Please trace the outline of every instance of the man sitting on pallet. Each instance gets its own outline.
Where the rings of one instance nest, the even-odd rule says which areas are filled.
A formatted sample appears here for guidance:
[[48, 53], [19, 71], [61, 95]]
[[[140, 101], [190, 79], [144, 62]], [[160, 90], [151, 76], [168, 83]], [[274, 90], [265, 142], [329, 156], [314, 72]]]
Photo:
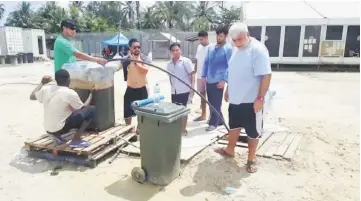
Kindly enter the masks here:
[[52, 135], [57, 144], [63, 144], [67, 141], [61, 137], [63, 134], [67, 133], [72, 129], [78, 129], [68, 146], [75, 148], [84, 148], [90, 146], [90, 142], [85, 141], [81, 139], [81, 135], [88, 126], [92, 119], [95, 113], [95, 106], [90, 105], [92, 94], [91, 92], [85, 103], [81, 102], [79, 95], [74, 90], [69, 88], [70, 80], [70, 76], [68, 71], [61, 69], [55, 73], [55, 78], [57, 85], [49, 85], [48, 83], [52, 81], [52, 78], [48, 76], [44, 76], [41, 82], [30, 95], [30, 100], [37, 100], [41, 103], [43, 103], [44, 111], [44, 127], [48, 134]]

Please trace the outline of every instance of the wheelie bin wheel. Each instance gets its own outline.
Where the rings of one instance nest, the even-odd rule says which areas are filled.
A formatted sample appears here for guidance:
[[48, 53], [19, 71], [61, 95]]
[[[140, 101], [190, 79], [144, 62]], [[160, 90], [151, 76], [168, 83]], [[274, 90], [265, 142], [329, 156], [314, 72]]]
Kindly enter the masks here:
[[131, 174], [133, 180], [137, 182], [142, 184], [143, 183], [146, 181], [146, 175], [145, 171], [141, 168], [140, 167], [136, 167], [132, 169]]

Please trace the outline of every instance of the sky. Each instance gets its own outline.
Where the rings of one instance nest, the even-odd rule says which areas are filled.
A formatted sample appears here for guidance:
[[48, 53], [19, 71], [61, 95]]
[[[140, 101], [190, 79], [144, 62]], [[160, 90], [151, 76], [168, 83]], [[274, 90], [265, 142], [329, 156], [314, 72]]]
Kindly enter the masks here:
[[[265, 19], [272, 18], [309, 18], [320, 17], [311, 7], [307, 5], [302, 1], [295, 2], [294, 0], [282, 1], [277, 1], [279, 2], [271, 1], [266, 2], [257, 0], [252, 0], [251, 3], [246, 3], [245, 7], [246, 11], [246, 18], [261, 18]], [[348, 1], [344, 0], [342, 1], [307, 1], [307, 3], [317, 10], [324, 14], [328, 17], [333, 17], [337, 18], [342, 17], [360, 17], [360, 3], [356, 1]], [[5, 8], [5, 13], [4, 17], [0, 22], [0, 26], [4, 24], [9, 13], [17, 9], [17, 5], [22, 1], [8, 1], [2, 2], [0, 1], [1, 4], [4, 4]], [[236, 1], [234, 0], [232, 1], [228, 1], [224, 3], [225, 8], [233, 5], [235, 6], [241, 6], [241, 0]], [[32, 9], [37, 9], [43, 5], [46, 1], [32, 1], [31, 3]], [[153, 0], [148, 0], [146, 1], [140, 1], [141, 7], [145, 7], [153, 5], [156, 2]], [[69, 1], [58, 1], [58, 5], [68, 9]]]

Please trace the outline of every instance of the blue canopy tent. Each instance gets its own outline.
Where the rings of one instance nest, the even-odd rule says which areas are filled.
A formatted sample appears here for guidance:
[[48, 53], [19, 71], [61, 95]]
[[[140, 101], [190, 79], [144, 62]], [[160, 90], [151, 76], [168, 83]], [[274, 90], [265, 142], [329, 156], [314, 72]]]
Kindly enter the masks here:
[[116, 35], [111, 39], [103, 41], [103, 44], [108, 45], [115, 46], [119, 46], [128, 45], [129, 40], [124, 35], [120, 33], [119, 33]]
[[[128, 42], [129, 42], [128, 38], [126, 38], [123, 34], [119, 33], [118, 34], [113, 37], [113, 38], [103, 41], [103, 45], [112, 46], [116, 46], [116, 50], [113, 51], [117, 51], [114, 53], [118, 53], [120, 54], [119, 46], [123, 46], [122, 49], [122, 51], [127, 50]], [[127, 55], [127, 51], [126, 51], [122, 53], [126, 55]], [[114, 56], [113, 54], [112, 57]]]

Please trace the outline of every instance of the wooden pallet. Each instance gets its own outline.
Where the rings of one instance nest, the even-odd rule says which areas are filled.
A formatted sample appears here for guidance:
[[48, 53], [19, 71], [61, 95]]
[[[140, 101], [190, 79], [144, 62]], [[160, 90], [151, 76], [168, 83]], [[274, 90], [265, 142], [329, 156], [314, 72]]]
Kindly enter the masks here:
[[257, 151], [256, 155], [259, 156], [281, 160], [285, 159], [286, 160], [292, 160], [293, 157], [302, 139], [302, 136], [291, 133], [285, 132], [275, 132], [262, 146], [261, 145]]
[[118, 147], [123, 146], [126, 142], [119, 137], [121, 137], [128, 140], [135, 135], [128, 132], [135, 127], [131, 125], [127, 126], [118, 125], [116, 126], [104, 131], [97, 134], [91, 133], [84, 136], [83, 139], [84, 140], [91, 142], [91, 146], [84, 148], [73, 148], [69, 147], [70, 140], [65, 144], [59, 145], [55, 145], [50, 135], [46, 134], [39, 137], [35, 139], [31, 140], [25, 142], [25, 146], [28, 151], [29, 156], [59, 161], [66, 161], [78, 165], [82, 165], [86, 166], [95, 167], [101, 160], [105, 156], [111, 152], [116, 150]]

